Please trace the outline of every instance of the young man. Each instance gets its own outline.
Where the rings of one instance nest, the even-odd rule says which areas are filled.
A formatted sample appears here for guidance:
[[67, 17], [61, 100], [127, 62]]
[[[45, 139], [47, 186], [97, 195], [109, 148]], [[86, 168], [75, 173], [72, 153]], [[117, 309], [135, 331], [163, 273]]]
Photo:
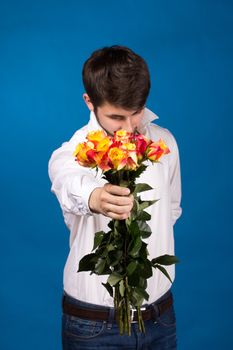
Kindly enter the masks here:
[[[63, 349], [113, 349], [176, 349], [176, 328], [174, 307], [172, 302], [171, 283], [160, 271], [154, 270], [153, 275], [148, 281], [147, 291], [150, 296], [146, 306], [146, 311], [142, 312], [146, 334], [137, 333], [137, 323], [132, 311], [132, 336], [120, 336], [114, 316], [113, 300], [103, 286], [108, 276], [100, 276], [86, 272], [77, 273], [80, 258], [92, 251], [95, 231], [108, 231], [107, 226], [111, 218], [122, 220], [129, 217], [133, 204], [133, 197], [129, 193], [129, 189], [109, 184], [91, 169], [82, 167], [75, 162], [73, 154], [77, 144], [84, 141], [88, 132], [102, 128], [108, 134], [113, 135], [116, 130], [123, 129], [132, 132], [136, 129], [152, 140], [163, 139], [171, 151], [160, 163], [149, 165], [139, 180], [149, 184], [154, 189], [141, 194], [141, 199], [159, 199], [159, 201], [149, 209], [152, 217], [149, 223], [153, 233], [147, 240], [150, 257], [155, 257], [165, 254], [174, 255], [174, 247], [173, 226], [181, 214], [180, 202], [181, 194], [179, 155], [175, 139], [169, 131], [151, 122], [159, 117], [145, 107], [150, 88], [150, 79], [147, 65], [143, 59], [128, 48], [119, 46], [112, 46], [95, 51], [85, 63], [83, 69], [83, 80], [85, 91], [83, 98], [90, 111], [90, 122], [75, 133], [72, 138], [53, 153], [49, 162], [49, 174], [52, 184], [52, 191], [57, 197], [63, 212], [65, 222], [70, 231], [70, 251], [64, 270], [63, 316], [62, 331]], [[175, 276], [174, 264], [166, 268], [173, 281]]]

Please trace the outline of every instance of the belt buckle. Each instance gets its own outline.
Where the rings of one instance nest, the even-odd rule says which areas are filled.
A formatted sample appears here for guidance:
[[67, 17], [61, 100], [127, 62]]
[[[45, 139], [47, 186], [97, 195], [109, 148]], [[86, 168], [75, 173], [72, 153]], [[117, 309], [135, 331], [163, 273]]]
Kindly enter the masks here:
[[[138, 321], [139, 320], [134, 320], [135, 313], [137, 313], [137, 309], [133, 308], [131, 309], [130, 310], [130, 322], [133, 323], [137, 323]], [[144, 307], [139, 309], [142, 311], [145, 311], [146, 309], [146, 307]]]

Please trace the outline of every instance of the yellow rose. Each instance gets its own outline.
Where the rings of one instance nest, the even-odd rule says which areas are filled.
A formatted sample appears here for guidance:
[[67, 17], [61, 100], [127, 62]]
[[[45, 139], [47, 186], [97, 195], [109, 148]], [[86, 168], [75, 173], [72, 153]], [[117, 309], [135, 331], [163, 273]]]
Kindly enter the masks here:
[[95, 130], [97, 131], [92, 131], [88, 133], [86, 138], [87, 138], [88, 141], [94, 142], [97, 143], [95, 142], [100, 142], [102, 139], [106, 137], [106, 136], [103, 130]]
[[[73, 154], [76, 158], [77, 156], [78, 155], [83, 152], [83, 150], [85, 147], [83, 143], [79, 143], [76, 148]], [[86, 158], [87, 160], [87, 157]]]
[[99, 141], [96, 147], [97, 152], [106, 152], [109, 148], [112, 143], [112, 142], [109, 137], [104, 137], [103, 139]]
[[119, 170], [123, 168], [127, 162], [127, 152], [117, 147], [114, 147], [110, 149], [109, 154], [109, 158], [113, 164], [114, 168], [114, 169]]
[[136, 150], [136, 144], [132, 143], [128, 143], [130, 142], [122, 144], [121, 148], [124, 149], [129, 150], [127, 151], [132, 151]]
[[121, 129], [121, 130], [116, 131], [114, 135], [114, 141], [121, 141], [123, 143], [129, 142], [129, 138], [131, 134], [125, 130]]

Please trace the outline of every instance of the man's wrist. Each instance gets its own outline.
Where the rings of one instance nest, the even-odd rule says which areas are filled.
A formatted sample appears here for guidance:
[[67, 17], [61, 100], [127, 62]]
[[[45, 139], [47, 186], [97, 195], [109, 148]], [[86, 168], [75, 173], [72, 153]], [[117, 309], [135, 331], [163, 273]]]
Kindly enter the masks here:
[[100, 211], [98, 209], [99, 205], [98, 207], [98, 200], [97, 200], [99, 192], [101, 189], [102, 188], [98, 187], [94, 189], [91, 193], [89, 197], [88, 205], [91, 212], [96, 213], [100, 213]]

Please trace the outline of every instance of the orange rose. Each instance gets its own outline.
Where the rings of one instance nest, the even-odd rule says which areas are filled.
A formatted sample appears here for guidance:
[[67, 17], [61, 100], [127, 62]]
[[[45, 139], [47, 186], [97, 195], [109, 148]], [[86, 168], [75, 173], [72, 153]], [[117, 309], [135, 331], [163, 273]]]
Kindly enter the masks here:
[[78, 144], [74, 153], [75, 158], [76, 156], [76, 162], [77, 160], [79, 164], [86, 167], [92, 167], [96, 166], [96, 162], [94, 158], [93, 151], [94, 153], [93, 147], [94, 145], [90, 142], [83, 142], [85, 143]]
[[112, 169], [113, 169], [113, 165], [110, 160], [107, 153], [105, 153], [97, 162], [98, 167], [104, 171], [104, 172], [109, 170]]
[[132, 143], [133, 142], [129, 142], [127, 143], [123, 143], [120, 148], [126, 151], [127, 151], [127, 155], [126, 168], [129, 170], [134, 170], [137, 168], [138, 164], [138, 160], [136, 148], [136, 144]]
[[152, 161], [158, 161], [161, 157], [162, 155], [170, 153], [170, 151], [168, 147], [166, 145], [162, 139], [161, 139], [157, 142], [153, 142], [149, 145], [147, 153], [147, 158]]
[[146, 150], [148, 146], [152, 141], [147, 138], [143, 135], [141, 134], [137, 134], [139, 135], [135, 135], [135, 139], [137, 152], [138, 159], [141, 161], [143, 158]]
[[86, 137], [88, 141], [80, 144], [76, 147], [74, 154], [80, 165], [87, 167], [98, 167], [104, 171], [112, 169], [116, 170], [120, 170], [124, 168], [127, 170], [136, 170], [140, 165], [142, 161], [147, 159], [155, 162], [159, 160], [161, 156], [170, 152], [169, 149], [162, 139], [157, 142], [153, 142], [141, 134], [133, 134], [123, 130], [119, 130], [114, 133], [114, 137], [106, 136], [103, 130], [99, 130], [95, 131], [91, 131]]

